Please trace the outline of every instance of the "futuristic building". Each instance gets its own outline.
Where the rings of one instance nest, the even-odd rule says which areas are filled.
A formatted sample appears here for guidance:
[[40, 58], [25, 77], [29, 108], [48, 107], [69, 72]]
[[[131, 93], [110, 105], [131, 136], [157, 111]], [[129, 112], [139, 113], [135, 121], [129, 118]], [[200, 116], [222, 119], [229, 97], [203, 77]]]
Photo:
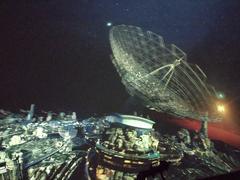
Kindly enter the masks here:
[[141, 100], [144, 106], [157, 111], [184, 117], [188, 117], [201, 120], [207, 111], [211, 121], [217, 120], [215, 103], [216, 105], [216, 94], [214, 88], [206, 82], [207, 77], [197, 65], [190, 64], [187, 60], [186, 54], [174, 44], [168, 45], [165, 44], [162, 37], [150, 31], [144, 31], [139, 27], [123, 25], [113, 26], [110, 32], [110, 41], [113, 54], [112, 57], [112, 61], [122, 79], [122, 81], [130, 95], [135, 96]]

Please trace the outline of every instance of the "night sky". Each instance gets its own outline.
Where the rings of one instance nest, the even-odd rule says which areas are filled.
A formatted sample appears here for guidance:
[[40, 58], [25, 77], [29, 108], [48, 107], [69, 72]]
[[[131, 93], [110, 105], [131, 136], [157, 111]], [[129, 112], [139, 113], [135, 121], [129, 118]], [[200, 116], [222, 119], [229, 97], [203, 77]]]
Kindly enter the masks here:
[[240, 0], [117, 0], [7, 0], [0, 0], [0, 83], [0, 108], [16, 111], [20, 108], [28, 108], [31, 103], [35, 103], [39, 109], [58, 111], [75, 111], [83, 114], [90, 113], [114, 112], [119, 111], [127, 99], [128, 95], [110, 59], [111, 52], [108, 35], [110, 27], [106, 26], [109, 21], [114, 25], [123, 24], [135, 25], [154, 32], [163, 36], [166, 42], [175, 44], [187, 53], [189, 62], [197, 63], [209, 77], [209, 82], [227, 95], [227, 100], [237, 109], [240, 101], [239, 97], [240, 85], [239, 79], [240, 73]]

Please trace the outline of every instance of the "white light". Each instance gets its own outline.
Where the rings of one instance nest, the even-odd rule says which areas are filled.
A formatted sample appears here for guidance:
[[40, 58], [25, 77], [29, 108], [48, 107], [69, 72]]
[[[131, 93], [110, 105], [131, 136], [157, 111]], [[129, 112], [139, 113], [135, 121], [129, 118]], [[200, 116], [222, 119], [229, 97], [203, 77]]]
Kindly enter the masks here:
[[107, 22], [107, 24], [105, 24], [109, 27], [113, 25], [112, 24], [111, 22]]

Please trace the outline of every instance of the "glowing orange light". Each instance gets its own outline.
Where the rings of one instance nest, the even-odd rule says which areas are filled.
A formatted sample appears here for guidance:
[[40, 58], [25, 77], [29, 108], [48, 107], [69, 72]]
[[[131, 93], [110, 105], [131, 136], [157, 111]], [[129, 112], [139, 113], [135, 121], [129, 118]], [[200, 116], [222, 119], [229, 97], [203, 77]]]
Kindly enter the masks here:
[[223, 113], [225, 112], [225, 106], [221, 104], [217, 105], [217, 108], [218, 112]]

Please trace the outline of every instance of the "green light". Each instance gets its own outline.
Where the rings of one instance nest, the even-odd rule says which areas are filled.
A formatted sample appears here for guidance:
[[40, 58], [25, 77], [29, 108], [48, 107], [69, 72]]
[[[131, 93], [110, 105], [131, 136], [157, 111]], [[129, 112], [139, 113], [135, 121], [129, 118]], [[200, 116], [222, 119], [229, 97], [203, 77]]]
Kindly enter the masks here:
[[220, 99], [224, 99], [225, 97], [224, 93], [219, 92], [217, 95], [217, 98]]

